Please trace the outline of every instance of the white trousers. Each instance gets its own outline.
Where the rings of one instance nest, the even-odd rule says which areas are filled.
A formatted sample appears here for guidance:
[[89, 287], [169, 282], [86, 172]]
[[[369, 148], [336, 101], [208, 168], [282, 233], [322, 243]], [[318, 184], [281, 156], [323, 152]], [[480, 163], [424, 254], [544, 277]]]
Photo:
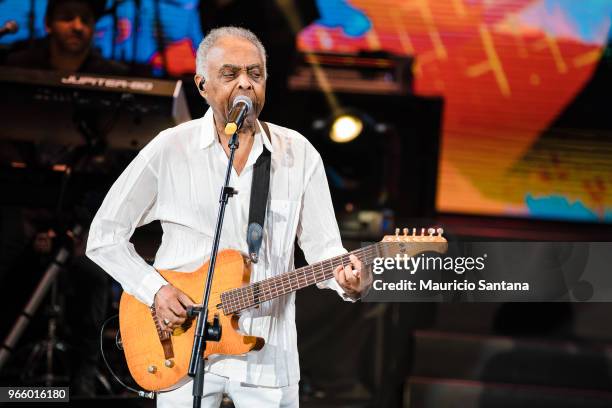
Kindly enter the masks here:
[[[256, 386], [230, 380], [226, 377], [207, 372], [205, 376], [202, 403], [202, 408], [219, 408], [224, 393], [228, 394], [236, 408], [248, 408], [252, 407], [271, 408], [299, 408], [299, 388], [297, 384], [284, 387], [272, 387]], [[157, 408], [191, 408], [193, 404], [192, 388], [194, 382], [190, 382], [175, 390], [157, 395]]]

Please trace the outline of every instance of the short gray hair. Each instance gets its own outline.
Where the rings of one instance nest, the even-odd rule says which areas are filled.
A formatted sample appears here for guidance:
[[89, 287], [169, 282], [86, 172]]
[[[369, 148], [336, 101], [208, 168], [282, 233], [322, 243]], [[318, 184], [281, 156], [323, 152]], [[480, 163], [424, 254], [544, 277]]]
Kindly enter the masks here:
[[196, 74], [200, 75], [205, 79], [207, 79], [207, 58], [210, 50], [220, 38], [229, 36], [243, 38], [251, 42], [257, 48], [261, 55], [264, 63], [264, 78], [267, 78], [266, 53], [264, 46], [255, 34], [249, 30], [241, 27], [230, 26], [226, 26], [213, 29], [206, 35], [199, 45], [196, 56]]

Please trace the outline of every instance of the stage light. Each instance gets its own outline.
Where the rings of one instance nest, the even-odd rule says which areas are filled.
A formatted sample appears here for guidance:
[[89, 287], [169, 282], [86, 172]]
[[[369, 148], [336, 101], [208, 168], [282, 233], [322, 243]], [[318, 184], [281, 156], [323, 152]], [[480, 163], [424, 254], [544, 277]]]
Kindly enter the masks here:
[[342, 114], [334, 119], [330, 129], [329, 136], [332, 141], [339, 143], [346, 143], [354, 140], [360, 135], [363, 129], [363, 121], [357, 116], [349, 114]]

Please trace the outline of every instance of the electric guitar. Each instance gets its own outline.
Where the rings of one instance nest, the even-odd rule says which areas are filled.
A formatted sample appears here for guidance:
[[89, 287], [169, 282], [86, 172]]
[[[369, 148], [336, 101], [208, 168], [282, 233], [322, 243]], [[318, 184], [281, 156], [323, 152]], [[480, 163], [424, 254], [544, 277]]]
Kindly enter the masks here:
[[[257, 282], [250, 283], [250, 260], [237, 250], [229, 249], [221, 250], [218, 254], [209, 302], [208, 320], [219, 319], [223, 330], [220, 342], [208, 341], [204, 357], [217, 354], [238, 355], [263, 348], [265, 343], [262, 338], [240, 334], [237, 330], [239, 312], [305, 287], [333, 278], [333, 271], [337, 266], [349, 264], [349, 255], [354, 254], [362, 261], [364, 268], [372, 264], [376, 257], [393, 257], [397, 254], [415, 256], [425, 251], [446, 252], [447, 244], [441, 229], [422, 229], [419, 236], [414, 228], [411, 235], [406, 227], [401, 235], [398, 228], [395, 235], [385, 236], [382, 241], [327, 260], [306, 266]], [[170, 335], [162, 331], [157, 322], [154, 308], [145, 305], [132, 296], [124, 292], [121, 298], [119, 314], [121, 339], [129, 370], [135, 381], [143, 388], [150, 391], [170, 390], [189, 381], [187, 374], [196, 325], [189, 319]], [[167, 281], [185, 293], [197, 303], [202, 301], [203, 287], [208, 271], [208, 261], [194, 272], [188, 273], [163, 270], [158, 271]]]

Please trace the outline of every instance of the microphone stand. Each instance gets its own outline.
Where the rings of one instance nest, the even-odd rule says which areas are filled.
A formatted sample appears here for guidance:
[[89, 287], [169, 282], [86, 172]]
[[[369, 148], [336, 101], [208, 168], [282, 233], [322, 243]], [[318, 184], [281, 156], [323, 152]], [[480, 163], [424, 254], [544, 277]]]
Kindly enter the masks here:
[[217, 221], [210, 258], [207, 279], [205, 283], [204, 293], [201, 306], [196, 306], [188, 308], [188, 314], [192, 317], [197, 316], [197, 323], [189, 367], [188, 375], [194, 377], [193, 384], [193, 408], [201, 408], [201, 399], [203, 395], [205, 359], [204, 355], [207, 340], [214, 341], [219, 341], [221, 337], [221, 328], [218, 317], [215, 316], [212, 323], [208, 323], [208, 306], [214, 271], [224, 217], [225, 209], [229, 198], [238, 193], [236, 190], [229, 186], [230, 177], [233, 164], [235, 151], [239, 146], [237, 131], [232, 135], [228, 144], [230, 152], [224, 184], [221, 191]]

